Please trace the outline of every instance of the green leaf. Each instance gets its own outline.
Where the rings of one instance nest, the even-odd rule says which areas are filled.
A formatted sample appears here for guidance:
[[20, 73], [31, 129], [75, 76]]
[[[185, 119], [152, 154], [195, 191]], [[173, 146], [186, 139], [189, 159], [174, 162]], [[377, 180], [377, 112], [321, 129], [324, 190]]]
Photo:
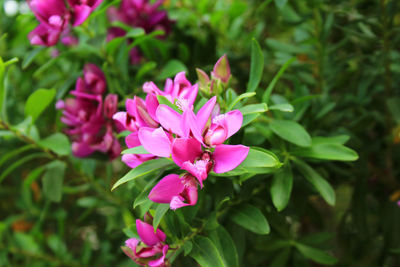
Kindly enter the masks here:
[[328, 265], [333, 265], [337, 263], [337, 259], [329, 254], [319, 249], [314, 248], [303, 244], [297, 243], [296, 242], [295, 246], [299, 251], [299, 252], [307, 258], [312, 260], [318, 263]]
[[261, 101], [268, 104], [270, 95], [271, 95], [273, 89], [278, 81], [285, 71], [290, 65], [292, 62], [296, 60], [296, 58], [294, 57], [290, 59], [280, 68], [280, 69], [276, 75], [274, 77], [268, 86], [264, 93]]
[[163, 217], [168, 210], [169, 210], [170, 206], [169, 204], [159, 204], [156, 209], [153, 221], [153, 227], [156, 232], [156, 230]]
[[274, 257], [273, 261], [272, 261], [270, 266], [268, 267], [276, 267], [287, 266], [287, 262], [288, 262], [291, 250], [290, 246], [289, 248], [286, 248], [279, 252], [276, 257]]
[[168, 166], [173, 165], [172, 161], [166, 158], [157, 158], [159, 159], [155, 159], [147, 161], [141, 164], [135, 168], [131, 170], [114, 184], [111, 190], [113, 190], [122, 184], [127, 182], [138, 178], [156, 171], [162, 168], [164, 168]]
[[157, 78], [159, 80], [163, 80], [167, 78], [171, 77], [180, 72], [183, 71], [187, 72], [187, 68], [186, 67], [181, 61], [177, 60], [170, 60], [170, 61], [166, 63], [166, 64], [161, 71]]
[[1, 57], [0, 58], [0, 118], [2, 117], [3, 113], [3, 105], [5, 104], [6, 96], [5, 84], [4, 80], [5, 72], [5, 66], [3, 61]]
[[294, 108], [291, 104], [287, 103], [283, 103], [281, 104], [276, 104], [269, 107], [269, 110], [276, 110], [284, 112], [293, 112], [294, 110]]
[[62, 188], [66, 166], [67, 165], [63, 162], [59, 161], [53, 161], [47, 165], [46, 170], [43, 177], [43, 194], [51, 201], [55, 202], [59, 202], [61, 201], [62, 193]]
[[292, 189], [293, 181], [293, 177], [290, 165], [285, 163], [285, 166], [275, 173], [270, 190], [273, 204], [277, 209], [279, 211], [283, 210], [287, 205], [289, 201]]
[[248, 230], [253, 232], [257, 234], [267, 234], [270, 232], [270, 228], [266, 218], [260, 210], [256, 207], [249, 204], [245, 204], [238, 207], [232, 209], [230, 218], [237, 224]]
[[55, 89], [39, 89], [30, 95], [25, 105], [25, 115], [27, 116], [31, 116], [32, 120], [32, 124], [33, 123], [47, 107], [52, 101], [55, 97], [56, 91]]
[[191, 257], [196, 260], [199, 265], [203, 267], [225, 267], [223, 260], [219, 252], [213, 243], [210, 239], [202, 236], [197, 236], [193, 241], [193, 248], [190, 254]]
[[261, 79], [264, 67], [264, 56], [262, 51], [258, 43], [255, 39], [252, 40], [251, 51], [251, 59], [250, 74], [249, 81], [247, 87], [247, 92], [254, 92], [257, 88]]
[[174, 110], [179, 113], [182, 113], [182, 111], [174, 104], [169, 101], [166, 97], [161, 95], [157, 95], [157, 99], [159, 103], [159, 104], [163, 104], [168, 106], [172, 108]]
[[65, 135], [61, 133], [56, 133], [46, 138], [39, 141], [38, 144], [43, 147], [49, 149], [57, 154], [61, 156], [64, 156], [69, 154], [71, 149], [70, 143], [66, 135]]
[[6, 162], [10, 159], [28, 150], [33, 149], [34, 149], [34, 145], [30, 144], [23, 146], [19, 148], [13, 150], [8, 153], [6, 153], [0, 157], [0, 167]]
[[243, 120], [242, 127], [246, 126], [247, 125], [256, 119], [260, 116], [260, 113], [255, 113], [251, 114], [243, 115]]
[[311, 147], [307, 148], [299, 149], [292, 152], [291, 153], [296, 156], [316, 159], [327, 160], [350, 161], [354, 161], [358, 159], [357, 153], [353, 150], [344, 146], [339, 144], [327, 143], [319, 143], [315, 144], [313, 143]]
[[229, 233], [222, 226], [218, 226], [215, 230], [210, 233], [209, 236], [212, 241], [218, 250], [223, 259], [225, 266], [233, 267], [237, 267], [239, 266], [238, 259], [238, 255], [236, 247]]
[[137, 146], [137, 147], [126, 149], [121, 152], [121, 154], [151, 154], [142, 146]]
[[325, 137], [312, 137], [312, 145], [319, 144], [338, 144], [343, 145], [351, 138], [347, 135], [337, 135], [339, 136]]
[[304, 162], [298, 159], [294, 160], [300, 171], [305, 177], [315, 188], [329, 205], [335, 205], [335, 199], [336, 201], [335, 193], [334, 189], [332, 187], [324, 178], [308, 165]]
[[272, 120], [269, 125], [271, 130], [277, 135], [283, 139], [299, 146], [306, 147], [311, 146], [311, 138], [307, 131], [299, 124], [297, 122], [286, 120]]
[[286, 4], [288, 0], [274, 0], [276, 6], [280, 9], [282, 9]]
[[262, 113], [268, 111], [268, 107], [265, 103], [261, 103], [259, 104], [253, 104], [244, 106], [239, 109], [243, 115], [247, 115], [257, 113]]
[[39, 47], [37, 47], [28, 53], [25, 57], [22, 62], [22, 68], [25, 69], [26, 69], [41, 51], [45, 49], [45, 47], [41, 46]]
[[249, 93], [244, 93], [235, 98], [229, 106], [228, 110], [232, 110], [241, 100], [255, 96], [257, 94], [254, 92], [247, 92]]
[[193, 247], [193, 243], [191, 241], [187, 241], [183, 244], [184, 256], [186, 256], [191, 252]]
[[39, 158], [47, 156], [45, 153], [34, 153], [21, 158], [17, 160], [8, 166], [5, 170], [0, 173], [0, 183], [10, 174], [17, 168], [22, 165], [32, 160], [36, 160]]
[[37, 168], [30, 172], [28, 176], [24, 180], [23, 185], [25, 188], [29, 188], [32, 183], [36, 180], [45, 169], [45, 165], [44, 167], [43, 165], [38, 167]]

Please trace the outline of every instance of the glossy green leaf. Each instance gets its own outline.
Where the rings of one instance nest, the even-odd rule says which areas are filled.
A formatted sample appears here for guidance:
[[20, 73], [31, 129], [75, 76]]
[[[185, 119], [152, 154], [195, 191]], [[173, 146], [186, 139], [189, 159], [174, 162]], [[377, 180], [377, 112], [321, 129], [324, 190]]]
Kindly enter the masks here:
[[157, 78], [159, 80], [164, 80], [164, 79], [173, 77], [176, 74], [182, 71], [186, 71], [187, 73], [187, 69], [186, 67], [181, 61], [177, 60], [170, 60], [170, 61], [166, 63], [166, 64], [161, 71]]
[[254, 92], [257, 88], [260, 82], [263, 73], [264, 65], [264, 56], [262, 51], [258, 43], [255, 39], [252, 40], [251, 51], [251, 59], [250, 72], [249, 81], [247, 87], [247, 92]]
[[60, 161], [53, 161], [46, 166], [46, 170], [43, 176], [43, 194], [51, 201], [56, 202], [60, 202], [62, 197], [62, 189], [66, 164]]
[[287, 120], [276, 120], [276, 119], [271, 121], [269, 125], [271, 130], [277, 135], [283, 139], [299, 146], [306, 147], [311, 146], [311, 138], [307, 131], [301, 125], [296, 122]]
[[319, 249], [314, 248], [303, 244], [297, 243], [296, 242], [295, 246], [300, 253], [307, 258], [312, 260], [318, 263], [328, 265], [333, 265], [337, 263], [337, 259], [329, 254]]
[[137, 147], [126, 149], [121, 152], [121, 154], [151, 154], [142, 146], [137, 146]]
[[337, 144], [344, 145], [350, 138], [350, 136], [346, 135], [337, 135], [339, 136], [323, 137], [312, 137], [312, 145], [321, 144]]
[[182, 111], [174, 104], [169, 101], [166, 97], [161, 95], [157, 95], [157, 99], [159, 103], [159, 104], [163, 104], [168, 106], [172, 108], [174, 110], [179, 113], [182, 113]]
[[225, 265], [224, 266], [224, 262], [218, 250], [211, 240], [208, 238], [201, 236], [197, 236], [193, 241], [193, 248], [190, 254], [189, 255], [194, 259], [195, 259], [198, 264], [203, 267], [229, 267]]
[[290, 199], [293, 183], [293, 175], [289, 164], [285, 164], [285, 166], [275, 173], [273, 178], [272, 183], [270, 190], [271, 195], [273, 204], [277, 209], [279, 211], [283, 210], [287, 205]]
[[228, 110], [232, 110], [241, 100], [255, 96], [257, 94], [254, 92], [247, 92], [249, 93], [244, 93], [235, 98], [229, 106]]
[[59, 155], [62, 156], [68, 155], [70, 152], [71, 148], [69, 140], [67, 136], [61, 133], [56, 133], [46, 138], [39, 141], [38, 144], [43, 147], [49, 149]]
[[248, 230], [253, 232], [257, 234], [262, 234], [262, 235], [270, 233], [270, 228], [267, 220], [261, 211], [256, 207], [252, 205], [248, 204], [243, 205], [239, 206], [232, 209], [231, 212], [230, 218], [237, 224]]
[[170, 205], [168, 204], [159, 204], [156, 209], [155, 212], [153, 222], [153, 226], [155, 230], [157, 229], [159, 224], [166, 213], [170, 208]]
[[269, 110], [276, 110], [284, 112], [292, 112], [294, 111], [294, 107], [291, 104], [287, 103], [283, 103], [281, 104], [277, 104], [270, 106], [269, 105]]
[[225, 267], [226, 266], [233, 267], [237, 267], [239, 266], [238, 259], [238, 255], [235, 244], [234, 243], [232, 239], [230, 234], [221, 226], [218, 226], [216, 229], [211, 232], [210, 231], [209, 237], [218, 250], [223, 259]]
[[166, 158], [157, 158], [159, 159], [155, 159], [147, 161], [141, 164], [135, 168], [131, 170], [124, 176], [120, 179], [113, 185], [112, 190], [113, 190], [122, 184], [133, 180], [138, 178], [156, 171], [162, 168], [169, 167], [167, 166], [174, 165], [172, 161]]
[[56, 91], [55, 89], [39, 89], [30, 95], [26, 102], [25, 107], [25, 115], [31, 117], [33, 122], [37, 119], [44, 110], [48, 107], [55, 97]]
[[292, 152], [292, 154], [301, 157], [325, 160], [351, 161], [354, 161], [358, 159], [357, 153], [353, 150], [344, 146], [339, 144], [329, 143], [319, 143], [315, 144], [313, 143], [311, 147], [296, 150]]
[[300, 160], [296, 160], [293, 162], [295, 162], [300, 171], [304, 176], [314, 187], [320, 194], [328, 204], [333, 205], [335, 205], [336, 198], [335, 196], [335, 192], [332, 186], [317, 172], [304, 162]]
[[243, 115], [247, 115], [257, 113], [262, 113], [268, 111], [268, 107], [265, 103], [261, 103], [259, 104], [253, 104], [244, 106], [239, 109]]

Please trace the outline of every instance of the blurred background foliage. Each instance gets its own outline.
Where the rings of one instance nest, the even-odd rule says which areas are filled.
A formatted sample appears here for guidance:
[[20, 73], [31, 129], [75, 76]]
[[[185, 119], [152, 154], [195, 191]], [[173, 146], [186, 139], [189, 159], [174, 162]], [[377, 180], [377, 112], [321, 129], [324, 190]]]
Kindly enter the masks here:
[[[315, 262], [340, 266], [400, 266], [400, 208], [396, 203], [400, 198], [400, 7], [398, 0], [304, 1], [278, 0], [263, 1], [255, 0], [168, 0], [163, 5], [174, 23], [171, 35], [162, 40], [155, 38], [156, 34], [131, 33], [146, 57], [143, 63], [130, 66], [128, 42], [105, 42], [106, 31], [110, 24], [105, 13], [106, 7], [120, 1], [105, 1], [82, 26], [74, 29], [80, 40], [79, 45], [69, 48], [61, 45], [51, 48], [32, 47], [26, 35], [38, 24], [24, 1], [0, 0], [0, 56], [5, 62], [17, 56], [19, 62], [9, 66], [5, 76], [7, 123], [16, 126], [11, 130], [2, 125], [0, 132], [0, 266], [135, 266], [119, 249], [130, 229], [125, 227], [149, 210], [141, 192], [147, 185], [138, 183], [110, 192], [111, 185], [129, 169], [117, 160], [108, 164], [98, 159], [77, 159], [67, 154], [58, 154], [36, 145], [38, 140], [62, 129], [60, 113], [49, 107], [32, 126], [24, 117], [24, 108], [27, 97], [38, 88], [56, 88], [56, 99], [62, 99], [74, 85], [86, 62], [92, 62], [101, 66], [107, 77], [109, 91], [129, 98], [141, 92], [141, 85], [150, 79], [161, 85], [164, 79], [186, 69], [191, 81], [196, 81], [195, 66], [209, 72], [218, 58], [227, 53], [234, 78], [230, 85], [239, 94], [245, 92], [249, 75], [252, 39], [256, 39], [260, 45], [265, 67], [257, 93], [259, 101], [278, 70], [291, 58], [296, 58], [277, 83], [270, 98], [271, 104], [292, 104], [294, 112], [273, 112], [275, 118], [297, 121], [313, 136], [331, 136], [346, 135], [350, 137], [346, 145], [358, 152], [359, 159], [353, 163], [309, 161], [335, 188], [336, 205], [329, 207], [323, 199], [312, 193], [299, 171], [293, 170], [294, 188], [287, 208], [278, 213], [272, 205], [269, 189], [272, 181], [263, 174], [242, 183], [241, 194], [255, 205], [261, 205], [271, 227], [271, 234], [261, 236], [246, 232], [234, 224], [222, 220], [236, 244], [240, 266], [316, 266]], [[263, 146], [281, 155], [291, 146], [274, 136], [263, 121], [255, 121], [242, 132], [243, 144]], [[64, 173], [61, 203], [53, 202], [46, 198], [39, 177], [50, 170]], [[214, 191], [235, 192], [235, 188], [224, 180], [217, 182], [211, 179], [210, 194]], [[194, 261], [182, 255], [172, 266], [191, 266]], [[325, 250], [331, 251], [338, 261], [331, 260]], [[179, 216], [188, 217], [190, 212], [176, 211]], [[201, 205], [204, 213], [210, 210]], [[218, 201], [205, 198], [209, 202]]]

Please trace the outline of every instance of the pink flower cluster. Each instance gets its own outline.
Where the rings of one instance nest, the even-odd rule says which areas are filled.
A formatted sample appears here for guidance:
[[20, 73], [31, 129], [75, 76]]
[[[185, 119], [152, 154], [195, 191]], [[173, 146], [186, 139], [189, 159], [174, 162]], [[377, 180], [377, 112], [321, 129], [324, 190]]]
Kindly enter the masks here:
[[[122, 0], [119, 8], [111, 7], [108, 10], [108, 16], [110, 21], [120, 21], [129, 26], [142, 28], [147, 33], [157, 30], [163, 30], [166, 35], [171, 31], [171, 22], [168, 18], [167, 11], [158, 9], [165, 0], [159, 0], [152, 4], [147, 0]], [[126, 31], [119, 27], [111, 27], [108, 31], [107, 41], [109, 41], [117, 37], [125, 36]], [[130, 52], [131, 63], [135, 64], [139, 63], [142, 57], [140, 52], [135, 46]]]
[[29, 6], [40, 23], [28, 36], [32, 45], [53, 46], [58, 42], [61, 35], [61, 41], [66, 45], [72, 45], [77, 43], [77, 39], [70, 34], [70, 24], [74, 27], [82, 24], [88, 17], [91, 13], [103, 0], [66, 0], [68, 1], [60, 0], [28, 0]]
[[[158, 157], [165, 157], [170, 158], [185, 172], [181, 175], [171, 174], [163, 178], [150, 192], [149, 199], [158, 203], [169, 203], [172, 210], [185, 206], [195, 205], [197, 201], [197, 189], [199, 184], [202, 189], [204, 181], [210, 172], [221, 173], [227, 172], [237, 167], [247, 156], [249, 148], [242, 145], [229, 145], [223, 143], [241, 128], [243, 116], [239, 110], [234, 110], [221, 115], [215, 96], [208, 101], [195, 113], [192, 108], [198, 91], [198, 84], [192, 85], [186, 78], [184, 73], [178, 73], [174, 80], [167, 80], [164, 91], [159, 90], [155, 84], [150, 82], [144, 84], [143, 89], [147, 93], [146, 102], [135, 96], [134, 99], [128, 99], [126, 103], [127, 112], [120, 112], [114, 115], [114, 119], [118, 120], [126, 129], [133, 132], [126, 139], [126, 144], [130, 148], [142, 145], [150, 154], [125, 154], [122, 159], [131, 167], [135, 167], [144, 161]], [[170, 101], [172, 105], [160, 104], [157, 99], [157, 95], [162, 95]], [[219, 62], [214, 70], [219, 67]]]
[[114, 94], [108, 94], [103, 101], [103, 96], [106, 91], [106, 81], [103, 73], [95, 64], [87, 64], [84, 68], [83, 77], [78, 78], [75, 89], [69, 93], [75, 97], [64, 100], [59, 100], [56, 105], [57, 109], [62, 109], [62, 116], [61, 121], [68, 126], [66, 133], [73, 139], [72, 148], [73, 154], [78, 157], [86, 157], [97, 151], [108, 154], [111, 159], [115, 158], [120, 155], [121, 149], [120, 145], [114, 133], [119, 130], [112, 118], [113, 114], [117, 112], [118, 97]]
[[141, 266], [160, 267], [167, 266], [165, 263], [165, 257], [169, 247], [165, 242], [166, 236], [164, 232], [159, 229], [155, 231], [152, 225], [148, 223], [144, 222], [140, 220], [136, 220], [136, 224], [137, 232], [140, 238], [141, 239], [133, 238], [128, 239], [125, 243], [126, 247], [121, 247], [125, 254], [131, 258], [134, 262]]

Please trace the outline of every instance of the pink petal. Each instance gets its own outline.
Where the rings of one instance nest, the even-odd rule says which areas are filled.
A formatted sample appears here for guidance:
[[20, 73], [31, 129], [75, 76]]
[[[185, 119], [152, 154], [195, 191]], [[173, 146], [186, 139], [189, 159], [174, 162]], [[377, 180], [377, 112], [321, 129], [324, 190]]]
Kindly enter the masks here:
[[158, 203], [170, 203], [173, 197], [178, 195], [183, 191], [184, 187], [184, 186], [181, 180], [177, 174], [170, 174], [161, 179], [157, 184], [151, 191], [148, 196], [151, 201]]
[[215, 150], [212, 156], [214, 161], [214, 172], [219, 173], [223, 173], [232, 170], [242, 163], [247, 156], [249, 149], [248, 147], [241, 145], [226, 145], [222, 144], [217, 146], [216, 146]]
[[[161, 241], [157, 235], [156, 234], [152, 225], [146, 223], [141, 221], [142, 220], [137, 219], [136, 222], [136, 226], [138, 234], [140, 237], [142, 242], [149, 246], [153, 246], [160, 242]], [[162, 230], [157, 229], [157, 231], [161, 231]]]
[[136, 147], [141, 145], [140, 140], [138, 134], [138, 132], [134, 132], [130, 134], [125, 138], [126, 145], [130, 148]]
[[73, 142], [72, 145], [72, 149], [71, 147], [73, 154], [77, 157], [86, 157], [93, 153], [94, 151], [87, 143], [81, 142]]
[[140, 142], [145, 149], [152, 154], [159, 157], [169, 157], [171, 153], [171, 142], [170, 140], [164, 131], [162, 127], [156, 129], [147, 127], [143, 127], [139, 129], [139, 138]]
[[216, 103], [216, 96], [214, 96], [208, 101], [204, 104], [202, 108], [198, 111], [196, 116], [197, 122], [198, 127], [201, 132], [202, 133], [208, 121]]
[[146, 101], [145, 99], [147, 111], [148, 113], [154, 121], [158, 122], [158, 119], [156, 115], [156, 111], [159, 105], [159, 103], [155, 94], [148, 94], [146, 97]]
[[200, 157], [202, 154], [201, 143], [196, 140], [197, 139], [191, 138], [178, 138], [176, 139], [175, 139], [172, 145], [172, 158], [173, 160], [177, 165], [181, 167], [183, 163], [187, 161], [194, 162], [195, 159]]
[[168, 245], [164, 245], [162, 249], [162, 255], [159, 259], [153, 260], [148, 262], [148, 265], [151, 267], [157, 267], [163, 265], [167, 251], [168, 251], [169, 247]]
[[238, 110], [234, 110], [222, 115], [217, 116], [213, 119], [213, 123], [220, 125], [227, 129], [227, 139], [234, 134], [241, 128], [243, 120], [243, 116], [241, 112]]
[[92, 8], [86, 5], [75, 5], [74, 7], [73, 5], [74, 18], [73, 27], [78, 26], [82, 24], [88, 17], [90, 14], [92, 10]]
[[123, 162], [128, 166], [131, 168], [134, 168], [146, 161], [149, 160], [156, 158], [152, 155], [131, 154], [123, 154], [121, 158], [122, 162]]
[[162, 104], [157, 108], [156, 115], [160, 123], [166, 130], [174, 133], [180, 136], [182, 136], [181, 122], [181, 115], [177, 112], [168, 106]]
[[197, 178], [199, 182], [201, 187], [203, 187], [203, 181], [207, 178], [208, 174], [208, 172], [207, 170], [209, 165], [209, 161], [205, 160], [198, 160], [194, 163], [189, 162], [191, 161], [187, 161], [182, 164], [182, 169], [186, 170]]

